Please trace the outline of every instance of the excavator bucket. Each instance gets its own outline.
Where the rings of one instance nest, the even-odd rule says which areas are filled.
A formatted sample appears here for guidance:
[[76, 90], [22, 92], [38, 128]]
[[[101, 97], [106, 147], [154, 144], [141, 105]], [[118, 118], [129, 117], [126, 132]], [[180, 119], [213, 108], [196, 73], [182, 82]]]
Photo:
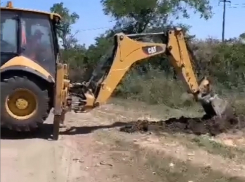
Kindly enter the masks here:
[[219, 97], [218, 95], [213, 93], [211, 82], [207, 77], [203, 77], [200, 82], [199, 85], [199, 92], [197, 96], [198, 99], [203, 107], [207, 117], [210, 118], [214, 116], [222, 117], [225, 113], [226, 116], [229, 112], [229, 116], [232, 110], [233, 111], [228, 101]]
[[232, 110], [231, 109], [230, 105], [229, 105], [227, 100], [222, 99], [219, 97], [217, 96], [219, 95], [216, 95], [212, 98], [211, 103], [213, 108], [217, 116], [222, 117], [222, 115], [226, 113], [228, 110]]
[[205, 97], [203, 98], [201, 103], [207, 115], [210, 117], [216, 116], [221, 117], [225, 114], [225, 115], [229, 113], [229, 116], [233, 110], [231, 106], [229, 104], [227, 100], [221, 99], [217, 94], [211, 97], [209, 96], [211, 95], [207, 95], [205, 99]]

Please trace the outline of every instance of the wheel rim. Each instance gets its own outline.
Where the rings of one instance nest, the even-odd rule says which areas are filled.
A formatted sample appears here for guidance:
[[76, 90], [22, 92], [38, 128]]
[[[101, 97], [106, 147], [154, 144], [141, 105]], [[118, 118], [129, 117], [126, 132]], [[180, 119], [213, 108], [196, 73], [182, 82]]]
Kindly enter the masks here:
[[38, 106], [37, 103], [37, 99], [34, 93], [31, 91], [27, 89], [16, 89], [13, 93], [8, 96], [5, 103], [5, 107], [9, 115], [16, 119], [21, 120], [23, 120], [31, 118], [37, 111]]

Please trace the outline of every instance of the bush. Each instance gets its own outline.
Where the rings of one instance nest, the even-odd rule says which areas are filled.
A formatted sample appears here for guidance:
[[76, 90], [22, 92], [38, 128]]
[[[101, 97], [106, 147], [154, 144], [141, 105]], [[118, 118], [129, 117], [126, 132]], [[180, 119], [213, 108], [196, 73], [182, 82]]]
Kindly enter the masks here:
[[[224, 97], [231, 96], [231, 92], [238, 93], [244, 93], [245, 75], [244, 71], [245, 69], [245, 45], [238, 41], [230, 42], [225, 44], [213, 39], [209, 39], [205, 41], [193, 41], [191, 45], [197, 62], [194, 63], [194, 68], [196, 72], [201, 74], [200, 77], [206, 75], [210, 77], [213, 81], [214, 87], [218, 94], [222, 94]], [[165, 66], [168, 70], [164, 70], [164, 66], [159, 69], [159, 65], [155, 65], [147, 66], [148, 70], [143, 75], [140, 71], [142, 66], [146, 67], [145, 64], [154, 64], [154, 61], [149, 60], [148, 62], [140, 65], [128, 74], [116, 91], [116, 96], [143, 101], [152, 104], [158, 104], [162, 103], [174, 108], [184, 107], [193, 105], [193, 101], [190, 99], [183, 98], [183, 94], [187, 90], [183, 87], [183, 83], [179, 80], [174, 80], [173, 77], [174, 74], [170, 72], [168, 67]], [[240, 103], [238, 107], [242, 107]]]
[[118, 96], [129, 99], [133, 99], [146, 102], [150, 104], [164, 104], [170, 107], [177, 108], [185, 106], [191, 106], [194, 102], [190, 99], [182, 96], [185, 91], [184, 85], [179, 80], [175, 80], [162, 71], [153, 69], [148, 72], [144, 75], [140, 75], [134, 70], [125, 77], [122, 83], [116, 90], [116, 96]]
[[226, 89], [230, 90], [237, 89], [241, 91], [244, 91], [245, 76], [244, 72], [245, 68], [245, 45], [241, 42], [237, 41], [225, 43], [222, 43], [216, 40], [210, 39], [206, 41], [199, 41], [193, 43], [196, 50], [194, 51], [197, 58], [199, 67], [198, 66], [198, 71], [208, 75], [215, 81], [215, 83]]

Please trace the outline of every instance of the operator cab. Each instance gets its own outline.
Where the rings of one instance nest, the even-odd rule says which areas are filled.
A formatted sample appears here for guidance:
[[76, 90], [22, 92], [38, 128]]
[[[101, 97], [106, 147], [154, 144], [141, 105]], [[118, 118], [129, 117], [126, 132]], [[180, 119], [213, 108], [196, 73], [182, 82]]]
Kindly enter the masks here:
[[29, 59], [37, 63], [45, 69], [49, 71], [53, 77], [55, 73], [55, 66], [56, 60], [58, 53], [58, 42], [56, 33], [57, 31], [57, 26], [61, 18], [58, 15], [49, 13], [19, 9], [13, 8], [11, 4], [8, 4], [7, 7], [1, 7], [1, 66], [8, 61], [14, 57], [19, 56], [24, 56]]

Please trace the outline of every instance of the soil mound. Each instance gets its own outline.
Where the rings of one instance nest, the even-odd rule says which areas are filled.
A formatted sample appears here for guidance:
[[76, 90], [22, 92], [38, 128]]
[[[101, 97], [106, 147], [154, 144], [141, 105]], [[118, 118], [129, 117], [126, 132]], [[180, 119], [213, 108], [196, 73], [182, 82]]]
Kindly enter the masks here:
[[227, 113], [227, 114], [223, 115], [221, 118], [216, 116], [210, 119], [200, 118], [190, 118], [186, 117], [174, 118], [170, 118], [167, 120], [154, 121], [142, 120], [133, 121], [128, 124], [127, 125], [120, 128], [120, 131], [126, 132], [130, 133], [139, 131], [142, 132], [176, 132], [174, 133], [179, 132], [200, 135], [205, 134], [209, 134], [213, 136], [226, 132], [230, 131], [234, 131], [241, 130], [245, 128], [245, 117], [244, 115], [238, 116]]

